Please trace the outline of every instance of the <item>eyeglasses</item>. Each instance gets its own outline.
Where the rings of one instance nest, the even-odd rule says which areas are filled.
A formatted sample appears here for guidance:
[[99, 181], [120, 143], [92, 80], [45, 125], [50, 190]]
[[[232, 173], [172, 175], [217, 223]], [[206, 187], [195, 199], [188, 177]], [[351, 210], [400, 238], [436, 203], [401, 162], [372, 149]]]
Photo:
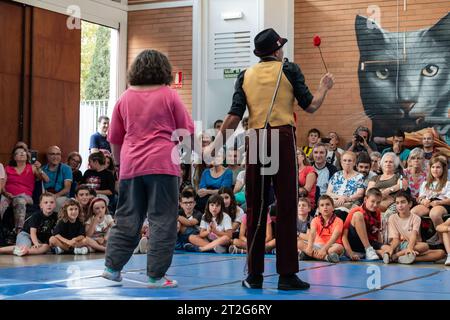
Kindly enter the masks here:
[[370, 161], [373, 163], [376, 163], [380, 161], [378, 159], [374, 159]]
[[71, 161], [72, 161], [78, 164], [82, 163], [80, 162], [82, 161], [72, 158], [68, 160]]
[[417, 160], [415, 159], [420, 160], [425, 159], [422, 157], [419, 157], [413, 156], [409, 158], [412, 160]]

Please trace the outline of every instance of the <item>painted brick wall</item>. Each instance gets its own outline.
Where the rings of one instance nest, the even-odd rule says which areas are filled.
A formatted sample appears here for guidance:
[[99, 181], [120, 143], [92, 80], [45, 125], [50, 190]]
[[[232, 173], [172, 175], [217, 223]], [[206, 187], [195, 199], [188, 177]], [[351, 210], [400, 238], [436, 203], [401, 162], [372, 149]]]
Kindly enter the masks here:
[[182, 71], [183, 75], [183, 87], [177, 90], [186, 106], [191, 113], [192, 109], [192, 7], [183, 7], [179, 8], [157, 9], [128, 12], [128, 66], [130, 66], [135, 57], [144, 49], [155, 49], [166, 54], [170, 60], [174, 72]]
[[[295, 57], [294, 61], [300, 65], [310, 89], [314, 92], [318, 86], [321, 76], [325, 71], [321, 61], [318, 49], [313, 46], [313, 36], [317, 34], [321, 36], [322, 40], [321, 48], [329, 70], [336, 76], [335, 86], [326, 99], [320, 110], [312, 115], [299, 110], [298, 144], [302, 145], [306, 144], [306, 134], [309, 129], [315, 127], [325, 134], [332, 130], [338, 132], [341, 137], [341, 146], [350, 140], [354, 129], [359, 125], [365, 125], [372, 128], [372, 121], [365, 115], [360, 96], [358, 74], [359, 49], [356, 41], [355, 26], [355, 18], [357, 14], [369, 16], [368, 9], [369, 5], [377, 5], [381, 11], [381, 25], [383, 29], [393, 32], [397, 31], [397, 0], [378, 0], [374, 1], [360, 0], [295, 0]], [[449, 12], [449, 0], [406, 0], [407, 10], [403, 12], [404, 0], [399, 0], [399, 28], [400, 32], [417, 30], [430, 27]]]

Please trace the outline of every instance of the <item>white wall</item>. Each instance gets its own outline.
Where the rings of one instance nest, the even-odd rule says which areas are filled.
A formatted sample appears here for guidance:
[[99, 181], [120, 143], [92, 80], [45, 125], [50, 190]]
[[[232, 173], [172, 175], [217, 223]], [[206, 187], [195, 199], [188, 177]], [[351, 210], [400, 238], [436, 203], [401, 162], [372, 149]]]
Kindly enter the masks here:
[[[216, 40], [215, 33], [246, 31], [250, 31], [250, 60], [247, 67], [258, 62], [258, 58], [253, 54], [254, 46], [254, 38], [259, 31], [272, 26], [282, 37], [286, 37], [289, 41], [284, 48], [286, 57], [293, 60], [294, 36], [294, 0], [209, 0], [205, 1], [197, 0], [194, 4], [194, 31], [201, 31], [201, 37], [194, 34], [193, 77], [193, 115], [195, 119], [203, 121], [203, 129], [211, 128], [215, 120], [224, 118], [230, 109], [234, 87], [235, 79], [224, 79], [222, 70], [214, 69], [214, 44]], [[244, 16], [240, 19], [223, 20], [221, 13], [242, 12]]]

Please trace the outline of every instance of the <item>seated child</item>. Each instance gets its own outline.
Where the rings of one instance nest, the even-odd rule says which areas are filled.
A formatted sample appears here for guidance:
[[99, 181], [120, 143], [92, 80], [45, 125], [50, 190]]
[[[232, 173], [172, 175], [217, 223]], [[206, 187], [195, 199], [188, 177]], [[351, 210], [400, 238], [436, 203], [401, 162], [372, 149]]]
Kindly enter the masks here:
[[339, 262], [339, 257], [344, 251], [341, 238], [343, 227], [343, 222], [334, 212], [334, 206], [333, 199], [327, 195], [321, 195], [318, 200], [318, 209], [319, 215], [314, 218], [311, 223], [311, 229], [307, 243], [301, 243], [300, 249], [304, 254], [304, 255], [318, 260], [322, 260], [333, 263]]
[[200, 233], [197, 235], [190, 235], [188, 239], [189, 243], [186, 243], [184, 247], [187, 251], [201, 252], [214, 250], [217, 253], [224, 253], [227, 251], [226, 247], [230, 244], [232, 236], [232, 224], [230, 216], [223, 212], [225, 206], [223, 199], [220, 195], [216, 194], [209, 197], [206, 206], [205, 211], [200, 224]]
[[110, 228], [114, 225], [114, 221], [112, 217], [109, 213], [106, 201], [102, 198], [95, 198], [91, 201], [88, 212], [87, 219], [85, 224], [86, 236], [93, 240], [89, 245], [96, 251], [105, 252]]
[[351, 209], [344, 223], [342, 239], [347, 256], [354, 261], [356, 261], [365, 256], [365, 259], [370, 260], [379, 260], [382, 255], [381, 246], [382, 248], [381, 235], [381, 213], [379, 208], [382, 198], [382, 192], [377, 188], [371, 188], [366, 193], [363, 204], [362, 206]]
[[383, 254], [383, 261], [386, 265], [391, 262], [397, 262], [403, 264], [410, 264], [416, 261], [437, 261], [446, 256], [444, 250], [429, 250], [428, 244], [421, 241], [420, 230], [421, 218], [417, 215], [410, 212], [413, 203], [412, 198], [409, 193], [401, 190], [395, 194], [395, 203], [398, 214], [394, 214], [389, 217], [388, 227], [388, 236], [390, 241], [389, 245], [383, 245], [381, 249]]
[[297, 246], [299, 253], [299, 257], [303, 257], [301, 248], [303, 243], [307, 242], [309, 238], [310, 228], [310, 223], [311, 223], [309, 214], [311, 210], [311, 204], [308, 198], [302, 197], [298, 201], [297, 237]]
[[11, 246], [0, 248], [0, 253], [13, 254], [17, 256], [44, 254], [50, 250], [49, 239], [52, 235], [52, 231], [56, 224], [57, 220], [57, 213], [54, 211], [56, 207], [56, 199], [54, 194], [45, 192], [40, 197], [40, 211], [35, 213], [25, 221], [24, 226], [20, 233], [17, 235], [16, 244], [15, 246]]
[[[239, 238], [232, 240], [232, 244], [229, 248], [229, 253], [234, 254], [240, 254], [247, 253], [247, 245], [248, 247], [246, 231], [247, 216], [245, 213], [242, 218], [242, 221], [239, 232]], [[276, 241], [273, 235], [272, 222], [271, 218], [269, 214], [267, 214], [266, 228], [265, 247], [265, 253], [273, 253], [276, 246]]]
[[86, 185], [79, 185], [76, 190], [75, 193], [75, 199], [80, 203], [82, 210], [83, 216], [85, 217], [88, 215], [89, 205], [92, 199], [96, 197], [96, 192], [94, 189], [90, 188]]
[[[141, 238], [138, 244], [138, 245], [133, 252], [135, 254], [146, 254], [148, 251], [149, 230], [149, 225], [148, 218], [146, 218], [143, 223], [141, 230]], [[177, 233], [178, 231], [178, 222], [177, 224]]]
[[242, 222], [242, 217], [244, 213], [243, 209], [238, 206], [236, 202], [235, 196], [231, 188], [227, 187], [221, 187], [217, 193], [222, 196], [224, 200], [225, 207], [224, 212], [228, 214], [232, 220], [232, 224], [233, 238], [239, 238], [239, 228]]
[[72, 252], [75, 254], [88, 254], [89, 250], [88, 247], [88, 243], [93, 240], [85, 237], [85, 229], [82, 216], [81, 215], [81, 206], [75, 199], [68, 199], [65, 203], [58, 216], [58, 221], [53, 231], [53, 236], [49, 238], [49, 243], [53, 250], [57, 254], [61, 254], [65, 252]]
[[202, 213], [195, 209], [196, 202], [195, 201], [195, 194], [191, 190], [187, 189], [188, 190], [183, 190], [180, 196], [180, 201], [179, 201], [181, 209], [179, 211], [178, 221], [179, 227], [177, 239], [177, 243], [176, 248], [183, 248], [188, 241], [189, 236], [193, 234], [198, 234], [200, 229], [199, 225], [202, 218]]
[[446, 266], [450, 266], [450, 219], [448, 219], [443, 223], [441, 224], [436, 227], [436, 231], [442, 234], [443, 242], [447, 253], [447, 257], [445, 263]]

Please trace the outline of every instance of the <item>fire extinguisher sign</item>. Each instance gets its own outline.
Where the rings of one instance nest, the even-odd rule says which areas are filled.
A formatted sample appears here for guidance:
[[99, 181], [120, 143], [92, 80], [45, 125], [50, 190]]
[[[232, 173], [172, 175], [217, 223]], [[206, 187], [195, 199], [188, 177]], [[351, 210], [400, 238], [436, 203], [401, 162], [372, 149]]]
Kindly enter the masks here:
[[183, 75], [181, 71], [180, 71], [173, 73], [173, 79], [174, 79], [171, 87], [177, 89], [182, 88], [183, 86]]

